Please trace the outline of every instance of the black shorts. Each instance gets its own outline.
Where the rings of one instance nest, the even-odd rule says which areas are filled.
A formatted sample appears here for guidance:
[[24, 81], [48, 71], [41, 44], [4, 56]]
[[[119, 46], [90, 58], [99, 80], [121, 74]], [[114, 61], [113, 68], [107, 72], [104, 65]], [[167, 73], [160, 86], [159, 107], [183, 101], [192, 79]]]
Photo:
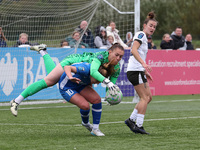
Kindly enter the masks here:
[[134, 86], [144, 83], [148, 82], [147, 81], [145, 73], [142, 71], [128, 71], [127, 73], [127, 77], [128, 79], [132, 84]]

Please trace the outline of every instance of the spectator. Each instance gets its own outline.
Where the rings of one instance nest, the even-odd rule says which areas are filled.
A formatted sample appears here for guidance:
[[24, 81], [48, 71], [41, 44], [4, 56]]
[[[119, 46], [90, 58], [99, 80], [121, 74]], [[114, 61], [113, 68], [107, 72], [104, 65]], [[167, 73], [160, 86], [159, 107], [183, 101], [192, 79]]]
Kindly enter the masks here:
[[78, 31], [74, 31], [72, 35], [72, 38], [69, 42], [69, 46], [73, 48], [76, 46], [77, 42], [80, 42], [78, 46], [78, 48], [89, 48], [89, 45], [83, 42], [82, 41], [80, 41], [80, 38], [80, 32]]
[[172, 38], [174, 42], [174, 46], [173, 50], [181, 49], [182, 50], [186, 50], [186, 47], [184, 47], [185, 39], [183, 35], [182, 37], [182, 28], [181, 27], [177, 27], [173, 33], [172, 31], [171, 38]]
[[97, 48], [107, 49], [112, 46], [107, 39], [107, 35], [106, 30], [103, 26], [98, 26], [96, 29], [96, 36], [94, 42]]
[[187, 34], [185, 38], [186, 44], [186, 50], [194, 50], [194, 48], [192, 44], [192, 35], [191, 34]]
[[65, 41], [67, 41], [69, 45], [69, 42], [73, 39], [71, 35], [69, 37], [68, 35], [65, 39]]
[[171, 49], [171, 51], [174, 47], [174, 43], [172, 39], [168, 33], [167, 33], [163, 35], [163, 38], [161, 42], [160, 47], [162, 49]]
[[147, 38], [148, 40], [148, 49], [157, 49], [157, 48], [153, 42], [152, 40], [152, 36], [150, 35], [149, 34]]
[[60, 44], [61, 47], [64, 48], [70, 48], [69, 44], [67, 40], [62, 40]]
[[21, 33], [19, 36], [19, 40], [17, 42], [14, 46], [15, 47], [29, 47], [34, 45], [38, 45], [38, 43], [32, 44], [28, 41], [28, 34], [24, 33]]
[[124, 42], [128, 47], [131, 47], [131, 45], [133, 41], [133, 37], [132, 32], [127, 32], [126, 36], [126, 40], [125, 38]]
[[28, 34], [24, 33], [21, 33], [19, 36], [19, 40], [17, 42], [14, 46], [15, 47], [22, 47], [31, 46], [31, 45], [28, 41]]
[[114, 43], [118, 43], [125, 48], [129, 48], [128, 47], [121, 39], [118, 33], [119, 32], [116, 28], [116, 26], [114, 22], [112, 21], [108, 24], [110, 25], [106, 27], [107, 35], [108, 36], [112, 35], [114, 39], [113, 45]]
[[79, 31], [82, 35], [83, 33], [82, 41], [87, 44], [88, 44], [90, 48], [95, 48], [94, 39], [94, 38], [90, 29], [88, 29], [88, 25], [87, 21], [83, 20], [85, 21], [82, 21], [79, 27], [75, 29], [75, 31]]
[[107, 36], [108, 41], [112, 46], [114, 42], [114, 37], [112, 35], [108, 35], [110, 36]]
[[1, 26], [0, 28], [0, 47], [7, 47], [7, 45], [6, 41], [7, 41], [6, 37], [5, 37]]

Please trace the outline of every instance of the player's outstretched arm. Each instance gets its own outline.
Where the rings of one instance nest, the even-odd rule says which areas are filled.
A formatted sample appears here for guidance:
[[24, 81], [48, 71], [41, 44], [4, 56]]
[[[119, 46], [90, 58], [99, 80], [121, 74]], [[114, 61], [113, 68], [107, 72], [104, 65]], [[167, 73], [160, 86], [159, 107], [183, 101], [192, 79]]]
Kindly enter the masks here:
[[72, 76], [72, 72], [75, 73], [77, 72], [77, 70], [75, 66], [65, 66], [64, 69], [65, 72], [68, 77], [72, 82], [76, 82], [78, 85], [81, 80]]

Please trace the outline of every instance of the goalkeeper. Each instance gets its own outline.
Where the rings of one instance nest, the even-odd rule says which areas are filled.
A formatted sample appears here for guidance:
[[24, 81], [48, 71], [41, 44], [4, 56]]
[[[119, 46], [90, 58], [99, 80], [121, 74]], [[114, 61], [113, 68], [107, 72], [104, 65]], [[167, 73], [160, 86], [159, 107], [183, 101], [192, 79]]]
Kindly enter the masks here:
[[[119, 90], [118, 86], [117, 86], [112, 83], [116, 83], [116, 81], [119, 75], [120, 71], [119, 63], [118, 62], [120, 61], [124, 54], [124, 49], [121, 45], [116, 43], [110, 48], [106, 51], [94, 53], [84, 53], [81, 55], [77, 54], [73, 54], [68, 56], [60, 63], [43, 79], [34, 83], [29, 86], [15, 99], [11, 101], [11, 111], [14, 116], [17, 116], [17, 108], [20, 103], [26, 98], [40, 91], [41, 90], [54, 85], [58, 82], [61, 76], [69, 65], [79, 62], [87, 62], [91, 64], [90, 73], [90, 75], [99, 81], [105, 83], [109, 90], [112, 95], [115, 95]], [[110, 80], [99, 73], [98, 70], [100, 66], [101, 65], [105, 63], [111, 62], [111, 60], [113, 61], [110, 64], [114, 66], [114, 68], [116, 71], [110, 78]], [[46, 49], [46, 45], [44, 44], [40, 44], [42, 45], [32, 47], [32, 50], [38, 51], [43, 57], [43, 58], [47, 60], [52, 58], [47, 54]], [[45, 66], [47, 70], [51, 70], [50, 67], [55, 66], [54, 62], [50, 63], [52, 64], [45, 64]]]

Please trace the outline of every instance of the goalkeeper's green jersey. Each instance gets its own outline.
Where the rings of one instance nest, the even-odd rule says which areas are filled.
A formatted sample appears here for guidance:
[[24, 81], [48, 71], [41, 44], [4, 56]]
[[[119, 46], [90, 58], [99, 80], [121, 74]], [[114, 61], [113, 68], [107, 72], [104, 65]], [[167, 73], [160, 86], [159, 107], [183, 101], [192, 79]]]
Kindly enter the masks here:
[[[82, 53], [84, 54], [73, 54], [68, 56], [64, 59], [60, 63], [62, 67], [70, 65], [74, 63], [83, 62], [87, 62], [91, 64], [90, 73], [90, 75], [96, 79], [101, 82], [106, 78], [98, 72], [99, 67], [103, 64], [108, 62], [108, 55], [109, 55], [108, 51], [103, 51], [101, 52], [94, 53], [86, 52]], [[120, 69], [119, 62], [118, 64], [114, 66], [114, 68], [116, 71], [116, 72], [112, 74], [110, 78], [111, 82], [116, 83], [116, 81], [120, 73]]]

